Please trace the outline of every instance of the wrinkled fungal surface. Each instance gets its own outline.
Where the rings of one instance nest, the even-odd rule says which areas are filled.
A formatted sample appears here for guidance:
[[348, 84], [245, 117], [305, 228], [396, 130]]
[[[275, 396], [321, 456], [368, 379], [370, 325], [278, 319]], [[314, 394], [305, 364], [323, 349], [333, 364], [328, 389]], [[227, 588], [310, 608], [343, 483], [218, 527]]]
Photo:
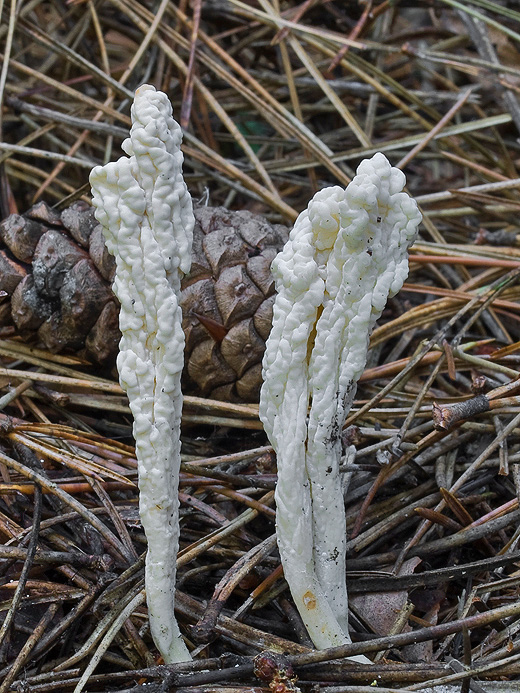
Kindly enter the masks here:
[[187, 660], [190, 656], [180, 634], [174, 613], [174, 591], [179, 532], [178, 523], [178, 480], [180, 465], [181, 376], [183, 365], [184, 339], [180, 301], [181, 278], [190, 268], [194, 219], [191, 199], [182, 176], [181, 129], [172, 117], [171, 105], [165, 95], [147, 84], [137, 89], [132, 109], [132, 125], [130, 136], [122, 145], [128, 156], [93, 170], [90, 178], [97, 218], [104, 228], [107, 247], [117, 260], [113, 290], [121, 304], [119, 323], [122, 335], [117, 363], [122, 387], [126, 390], [134, 419], [133, 428], [139, 469], [140, 513], [148, 544], [145, 578], [151, 630], [155, 642], [166, 663]]
[[346, 189], [336, 186], [319, 191], [296, 222], [285, 247], [272, 264], [277, 293], [273, 310], [273, 324], [263, 361], [264, 384], [261, 391], [260, 416], [278, 459], [277, 510], [277, 536], [285, 575], [298, 608], [316, 646], [322, 648], [348, 642], [348, 606], [345, 579], [345, 512], [339, 467], [341, 456], [340, 434], [365, 365], [370, 334], [389, 297], [399, 291], [408, 273], [408, 249], [414, 239], [421, 217], [414, 200], [402, 191], [406, 180], [402, 172], [390, 166], [385, 156], [380, 153], [360, 164], [355, 177]]

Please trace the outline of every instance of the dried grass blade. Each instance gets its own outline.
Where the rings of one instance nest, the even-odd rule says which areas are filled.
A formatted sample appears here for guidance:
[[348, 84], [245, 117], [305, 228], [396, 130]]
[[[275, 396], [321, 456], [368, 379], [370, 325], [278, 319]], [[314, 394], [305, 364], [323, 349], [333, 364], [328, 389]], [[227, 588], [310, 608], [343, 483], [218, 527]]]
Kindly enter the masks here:
[[37, 382], [44, 382], [60, 386], [67, 386], [71, 388], [85, 388], [93, 390], [98, 390], [113, 394], [124, 395], [123, 391], [117, 383], [99, 379], [83, 379], [64, 376], [54, 375], [32, 371], [27, 371], [16, 369], [4, 368], [0, 368], [0, 375], [9, 378], [25, 379]]
[[412, 159], [429, 144], [429, 143], [447, 124], [457, 113], [467, 101], [473, 90], [470, 88], [463, 92], [454, 105], [449, 110], [431, 129], [421, 142], [419, 143], [395, 165], [402, 169], [409, 164]]
[[[187, 564], [210, 549], [212, 547], [221, 542], [224, 538], [233, 534], [257, 517], [258, 511], [252, 509], [248, 509], [232, 520], [224, 527], [216, 530], [210, 533], [203, 538], [193, 543], [180, 551], [178, 556], [177, 567]], [[274, 492], [270, 491], [260, 498], [260, 502], [265, 505], [272, 502], [274, 498]]]
[[[283, 137], [293, 136], [301, 143], [302, 147], [313, 153], [319, 163], [326, 167], [338, 181], [345, 185], [350, 181], [347, 175], [337, 166], [331, 160], [333, 153], [327, 145], [302, 122], [289, 111], [278, 101], [246, 70], [230, 55], [224, 51], [220, 47], [212, 38], [201, 31], [200, 38], [214, 53], [218, 60], [212, 60], [201, 52], [197, 55], [200, 61], [228, 83], [260, 112], [264, 113], [273, 126], [278, 128]], [[235, 77], [220, 65], [220, 61], [227, 64], [238, 74], [240, 79]], [[187, 21], [186, 16], [176, 9], [177, 14], [183, 21]], [[252, 90], [246, 88], [246, 83], [251, 85]]]
[[267, 190], [233, 164], [215, 152], [211, 151], [208, 147], [185, 132], [185, 140], [196, 145], [198, 149], [192, 147], [185, 144], [183, 147], [184, 152], [198, 161], [226, 174], [232, 179], [238, 180], [243, 184], [245, 188], [255, 193], [272, 207], [281, 213], [283, 217], [291, 221], [295, 220], [298, 214], [295, 210], [280, 199], [278, 195], [274, 196]]
[[0, 645], [3, 645], [6, 638], [13, 623], [18, 606], [21, 602], [26, 585], [36, 552], [38, 543], [42, 508], [42, 496], [41, 489], [36, 486], [34, 495], [33, 516], [32, 528], [26, 558], [8, 611], [0, 629]]
[[[293, 35], [289, 35], [288, 40], [289, 44], [309, 73], [323, 92], [327, 98], [350, 128], [362, 146], [367, 147], [371, 144], [360, 126], [352, 115], [347, 107], [336, 94], [323, 77], [310, 57], [299, 41]], [[278, 20], [279, 16], [271, 4], [266, 0], [259, 0], [264, 9], [269, 15], [274, 17]]]
[[195, 66], [195, 56], [201, 17], [202, 0], [196, 0], [193, 4], [193, 16], [188, 65], [183, 95], [180, 119], [180, 124], [183, 129], [187, 129], [189, 124], [193, 95], [193, 78]]
[[144, 590], [142, 590], [131, 600], [127, 604], [114, 619], [107, 631], [101, 640], [74, 690], [74, 693], [80, 693], [88, 682], [91, 675], [101, 660], [114, 638], [122, 627], [124, 623], [140, 605], [144, 602], [145, 598]]
[[[93, 74], [116, 93], [125, 98], [132, 99], [133, 93], [116, 80], [98, 68], [91, 62], [62, 42], [57, 40], [42, 30], [41, 27], [35, 25], [27, 20], [19, 20], [19, 28], [32, 39], [58, 55], [69, 60], [84, 70], [86, 74]], [[39, 73], [41, 79], [45, 77], [44, 73]], [[82, 92], [77, 92], [79, 98]]]
[[[80, 103], [97, 111], [101, 110], [108, 119], [113, 119], [124, 124], [128, 128], [130, 125], [130, 118], [114, 109], [104, 105], [80, 91], [71, 87], [64, 83], [37, 71], [30, 67], [11, 58], [10, 65], [18, 71], [33, 78], [38, 82], [42, 82], [56, 91], [65, 95], [75, 104]], [[4, 55], [0, 54], [0, 58], [4, 59]]]
[[[199, 78], [193, 76], [193, 83], [205, 100], [234, 138], [238, 146], [242, 149], [274, 199], [280, 200], [278, 192], [266, 170], [254, 152], [251, 147], [209, 89], [205, 86]], [[165, 41], [154, 35], [153, 40], [169, 58], [186, 78], [188, 67], [182, 59]], [[135, 4], [130, 0], [111, 0], [111, 2], [131, 18], [144, 34], [147, 30], [147, 25], [129, 5]]]
[[33, 650], [41, 640], [44, 635], [45, 631], [54, 618], [60, 606], [59, 602], [50, 605], [37, 624], [32, 633], [18, 654], [11, 666], [9, 671], [0, 685], [0, 693], [7, 693], [9, 690], [17, 675], [26, 663]]
[[472, 8], [468, 7], [467, 3], [462, 3], [457, 0], [441, 0], [444, 4], [448, 5], [468, 14], [474, 18], [479, 20], [505, 34], [516, 41], [520, 43], [520, 34], [514, 31], [504, 24], [492, 19], [492, 18]]
[[122, 543], [115, 536], [100, 520], [83, 505], [72, 496], [59, 488], [58, 484], [49, 480], [38, 472], [29, 468], [0, 451], [0, 461], [8, 467], [13, 469], [51, 493], [55, 495], [67, 505], [73, 509], [89, 524], [99, 531], [100, 533], [121, 557], [127, 561], [131, 561], [131, 557], [126, 554], [126, 549]]
[[25, 446], [44, 458], [48, 458], [68, 468], [76, 471], [89, 477], [102, 481], [106, 478], [113, 479], [131, 487], [137, 486], [130, 479], [89, 459], [85, 459], [75, 454], [66, 453], [48, 442], [44, 445], [33, 439], [32, 437], [12, 432], [7, 434], [7, 438]]
[[293, 30], [296, 33], [300, 33], [304, 36], [316, 36], [322, 39], [326, 39], [336, 44], [341, 47], [346, 44], [353, 48], [363, 49], [372, 43], [348, 39], [341, 33], [323, 29], [285, 19], [272, 13], [271, 11], [263, 12], [239, 0], [228, 0], [236, 9], [238, 14], [270, 25], [279, 30], [286, 28]]
[[318, 84], [327, 98], [350, 128], [362, 146], [367, 148], [371, 146], [371, 143], [362, 129], [350, 112], [346, 106], [327, 83], [301, 44], [294, 38], [290, 37], [289, 42], [292, 48], [302, 63]]
[[131, 614], [137, 606], [145, 601], [145, 594], [141, 582], [131, 590], [129, 594], [122, 595], [122, 597], [108, 613], [101, 619], [92, 633], [79, 650], [62, 662], [55, 666], [54, 671], [58, 672], [66, 670], [87, 656], [94, 646], [99, 642], [115, 623], [118, 623], [118, 618], [122, 613], [126, 613], [130, 604], [132, 607]]

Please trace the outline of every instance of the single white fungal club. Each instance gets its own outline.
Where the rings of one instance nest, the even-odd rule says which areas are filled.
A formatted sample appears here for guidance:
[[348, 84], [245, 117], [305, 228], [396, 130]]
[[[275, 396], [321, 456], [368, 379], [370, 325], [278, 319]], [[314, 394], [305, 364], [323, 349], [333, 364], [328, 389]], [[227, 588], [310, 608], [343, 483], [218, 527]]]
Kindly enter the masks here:
[[152, 636], [166, 663], [189, 660], [190, 656], [179, 630], [174, 613], [175, 575], [179, 536], [178, 515], [178, 482], [180, 465], [181, 375], [183, 365], [184, 339], [179, 302], [181, 277], [190, 269], [194, 218], [191, 199], [182, 175], [181, 129], [172, 116], [171, 105], [166, 95], [148, 84], [137, 89], [131, 111], [132, 125], [129, 138], [121, 146], [128, 156], [93, 169], [90, 178], [97, 218], [104, 228], [107, 248], [116, 258], [116, 272], [113, 289], [121, 304], [119, 321], [122, 335], [117, 363], [121, 385], [127, 393], [134, 420], [133, 430], [138, 462], [140, 496], [139, 509], [148, 544], [145, 575], [146, 592]]
[[378, 153], [360, 164], [355, 177], [346, 189], [336, 186], [319, 191], [296, 221], [288, 242], [271, 265], [277, 292], [273, 314], [273, 323], [263, 362], [264, 381], [260, 401], [260, 419], [277, 454], [278, 478], [276, 491], [277, 537], [284, 573], [296, 605], [316, 647], [325, 648], [349, 643], [347, 594], [345, 574], [346, 527], [343, 489], [339, 469], [341, 454], [340, 433], [353, 400], [357, 383], [365, 367], [370, 334], [389, 297], [398, 293], [408, 273], [408, 249], [415, 238], [421, 216], [413, 199], [403, 192], [405, 174], [390, 165], [384, 154]]

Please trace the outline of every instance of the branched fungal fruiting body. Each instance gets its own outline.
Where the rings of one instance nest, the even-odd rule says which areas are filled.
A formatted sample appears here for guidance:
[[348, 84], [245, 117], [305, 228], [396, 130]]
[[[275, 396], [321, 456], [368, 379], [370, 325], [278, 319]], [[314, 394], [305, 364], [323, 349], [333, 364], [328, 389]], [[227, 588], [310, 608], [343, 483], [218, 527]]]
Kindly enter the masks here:
[[194, 219], [191, 199], [182, 175], [181, 130], [173, 118], [170, 102], [165, 94], [148, 85], [143, 85], [136, 92], [132, 110], [132, 128], [122, 147], [128, 156], [93, 170], [90, 177], [97, 220], [104, 226], [107, 248], [116, 257], [116, 273], [113, 289], [121, 304], [119, 321], [122, 334], [117, 362], [121, 385], [127, 393], [134, 420], [133, 428], [139, 469], [140, 515], [148, 543], [145, 574], [147, 599], [152, 636], [166, 663], [188, 660], [190, 656], [181, 636], [174, 614], [174, 591], [179, 534], [178, 521], [178, 482], [180, 465], [181, 375], [183, 364], [184, 340], [179, 302], [181, 277], [189, 270]]
[[408, 273], [408, 249], [414, 239], [421, 217], [414, 200], [402, 191], [406, 180], [401, 171], [391, 167], [385, 156], [379, 153], [362, 162], [346, 190], [336, 186], [319, 191], [295, 223], [288, 242], [272, 264], [277, 293], [273, 314], [273, 325], [263, 361], [264, 379], [260, 402], [260, 416], [268, 436], [277, 453], [278, 467], [277, 502], [277, 536], [284, 572], [297, 607], [316, 646], [324, 648], [348, 642], [348, 606], [345, 575], [346, 530], [343, 492], [339, 470], [341, 451], [340, 434], [365, 365], [370, 334], [387, 301], [400, 289]]

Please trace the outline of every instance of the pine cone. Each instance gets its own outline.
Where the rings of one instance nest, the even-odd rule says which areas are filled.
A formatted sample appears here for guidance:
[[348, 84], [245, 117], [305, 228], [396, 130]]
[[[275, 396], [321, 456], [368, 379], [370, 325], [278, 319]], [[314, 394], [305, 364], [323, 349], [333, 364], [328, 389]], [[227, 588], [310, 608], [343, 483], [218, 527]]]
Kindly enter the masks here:
[[[186, 363], [184, 375], [186, 391], [194, 394], [233, 401], [257, 401], [261, 382], [261, 361], [271, 325], [274, 285], [270, 271], [270, 264], [287, 239], [288, 231], [285, 226], [271, 224], [262, 217], [246, 211], [230, 211], [224, 208], [199, 207], [195, 209], [196, 223], [194, 233], [192, 270], [183, 283], [183, 326], [186, 337]], [[94, 218], [93, 209], [83, 202], [77, 202], [59, 214], [41, 202], [24, 215], [11, 215], [0, 224], [0, 290], [8, 295], [0, 305], [0, 321], [4, 334], [13, 332], [41, 344], [52, 352], [72, 351], [108, 369], [114, 365], [120, 337], [118, 326], [119, 305], [111, 290], [115, 262], [105, 248], [101, 227]]]

